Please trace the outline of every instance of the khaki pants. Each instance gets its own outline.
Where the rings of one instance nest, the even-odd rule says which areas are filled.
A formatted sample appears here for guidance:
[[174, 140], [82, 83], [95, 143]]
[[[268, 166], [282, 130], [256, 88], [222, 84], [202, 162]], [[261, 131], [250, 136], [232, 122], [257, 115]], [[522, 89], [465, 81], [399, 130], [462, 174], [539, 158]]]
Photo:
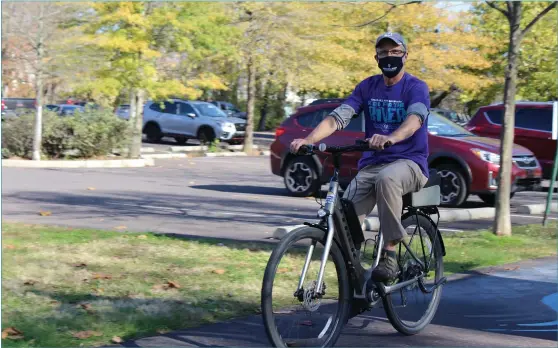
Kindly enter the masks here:
[[361, 224], [369, 213], [370, 214], [376, 204], [378, 205], [378, 215], [385, 243], [400, 241], [406, 234], [401, 222], [403, 203], [402, 196], [408, 193], [419, 191], [426, 183], [428, 179], [422, 172], [417, 164], [411, 160], [401, 159], [388, 164], [370, 165], [361, 169], [344, 193], [344, 197], [352, 201]]

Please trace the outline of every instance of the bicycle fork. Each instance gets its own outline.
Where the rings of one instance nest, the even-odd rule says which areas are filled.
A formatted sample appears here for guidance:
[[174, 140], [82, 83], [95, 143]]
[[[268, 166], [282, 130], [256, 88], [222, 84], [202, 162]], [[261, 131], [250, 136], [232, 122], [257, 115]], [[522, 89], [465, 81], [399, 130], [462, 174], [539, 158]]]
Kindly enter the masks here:
[[[325, 267], [331, 248], [335, 231], [334, 230], [334, 224], [333, 215], [338, 192], [338, 184], [337, 180], [338, 172], [336, 170], [332, 178], [326, 199], [326, 203], [323, 210], [327, 215], [327, 234], [322, 257], [315, 290], [315, 294], [321, 294], [323, 285], [323, 279], [325, 275]], [[309, 248], [306, 257], [305, 262], [298, 285], [297, 292], [304, 286], [304, 282], [316, 243], [314, 241]]]

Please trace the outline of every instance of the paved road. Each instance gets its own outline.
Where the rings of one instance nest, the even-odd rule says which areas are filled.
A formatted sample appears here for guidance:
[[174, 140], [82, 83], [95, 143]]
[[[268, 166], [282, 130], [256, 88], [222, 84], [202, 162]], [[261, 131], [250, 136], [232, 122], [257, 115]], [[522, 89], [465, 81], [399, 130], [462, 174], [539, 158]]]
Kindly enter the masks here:
[[[340, 347], [381, 347], [436, 346], [455, 347], [459, 346], [480, 347], [557, 347], [558, 322], [556, 318], [558, 313], [557, 272], [557, 261], [554, 257], [542, 260], [525, 262], [509, 269], [501, 268], [493, 272], [476, 275], [469, 278], [449, 282], [444, 286], [440, 306], [432, 323], [421, 333], [413, 336], [404, 336], [396, 332], [386, 319], [383, 309], [378, 308], [350, 320], [337, 343]], [[166, 335], [146, 338], [124, 343], [123, 346], [134, 347], [161, 346], [197, 346], [201, 347], [214, 346], [269, 346], [262, 324], [260, 315], [233, 321], [170, 333]]]
[[[172, 159], [174, 160], [156, 160], [156, 167], [117, 169], [51, 169], [3, 168], [3, 220], [58, 224], [88, 227], [136, 231], [148, 231], [212, 237], [258, 240], [270, 237], [277, 226], [297, 224], [307, 220], [314, 220], [318, 205], [314, 199], [296, 198], [286, 195], [282, 179], [270, 173], [268, 156], [253, 157]], [[480, 228], [490, 228], [492, 220], [484, 220], [441, 224], [443, 231], [450, 232], [457, 230]], [[545, 195], [541, 193], [526, 194], [522, 192], [511, 201], [514, 206], [527, 202], [543, 202]], [[513, 216], [514, 223], [537, 223], [541, 221], [541, 216]], [[478, 199], [467, 203], [471, 207], [485, 206]], [[38, 211], [51, 211], [52, 216], [40, 216]]]

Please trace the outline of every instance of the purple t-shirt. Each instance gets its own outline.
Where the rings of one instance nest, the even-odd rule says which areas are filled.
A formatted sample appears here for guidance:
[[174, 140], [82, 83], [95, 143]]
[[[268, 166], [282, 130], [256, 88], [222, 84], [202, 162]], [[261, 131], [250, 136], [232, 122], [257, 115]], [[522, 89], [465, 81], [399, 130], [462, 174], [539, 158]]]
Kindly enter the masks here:
[[[351, 95], [344, 103], [351, 106], [357, 114], [364, 110], [365, 118], [365, 129], [366, 139], [370, 138], [375, 134], [389, 135], [401, 125], [407, 116], [410, 106], [417, 103], [422, 103], [429, 111], [430, 105], [429, 89], [425, 82], [406, 72], [402, 79], [394, 85], [386, 86], [382, 75], [372, 76], [359, 83]], [[428, 177], [428, 166], [427, 162], [428, 154], [427, 115], [424, 115], [423, 125], [409, 138], [381, 151], [364, 152], [358, 166], [359, 170], [368, 165], [375, 164], [389, 163], [399, 159], [408, 159], [417, 163], [426, 177]]]

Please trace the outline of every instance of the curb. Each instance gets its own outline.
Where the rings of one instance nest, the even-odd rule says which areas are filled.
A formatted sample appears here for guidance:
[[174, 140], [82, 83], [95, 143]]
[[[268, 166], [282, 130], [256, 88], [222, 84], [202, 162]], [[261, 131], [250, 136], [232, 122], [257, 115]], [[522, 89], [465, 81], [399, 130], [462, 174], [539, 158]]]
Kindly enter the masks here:
[[154, 161], [150, 158], [142, 158], [140, 159], [108, 160], [44, 160], [40, 161], [24, 160], [2, 160], [2, 167], [29, 168], [133, 168], [149, 166], [154, 166]]
[[[170, 146], [167, 151], [174, 152], [195, 152], [206, 151], [208, 150], [208, 146]], [[230, 145], [226, 146], [222, 147], [223, 150], [236, 151], [240, 151], [243, 149], [243, 145]], [[256, 145], [252, 145], [254, 150], [258, 150], [264, 148], [263, 146]]]
[[142, 158], [161, 159], [181, 158], [188, 158], [188, 155], [184, 153], [164, 153], [162, 154], [144, 154], [141, 156]]
[[[516, 212], [522, 214], [535, 215], [540, 214], [544, 214], [544, 213], [546, 209], [546, 204], [532, 204], [528, 205], [523, 205], [519, 206], [516, 208]], [[550, 211], [553, 212], [558, 212], [558, 203], [551, 203], [550, 206]]]
[[[495, 208], [471, 208], [473, 209], [451, 210], [440, 210], [440, 222], [466, 221], [480, 219], [493, 218], [495, 214]], [[369, 217], [364, 220], [364, 231], [377, 231], [380, 226], [379, 217]], [[282, 226], [277, 228], [273, 234], [273, 237], [280, 239], [286, 234], [290, 233], [294, 229], [306, 225], [293, 225], [289, 226]]]
[[234, 157], [247, 156], [247, 153], [243, 152], [217, 152], [215, 153], [205, 153], [204, 157]]

